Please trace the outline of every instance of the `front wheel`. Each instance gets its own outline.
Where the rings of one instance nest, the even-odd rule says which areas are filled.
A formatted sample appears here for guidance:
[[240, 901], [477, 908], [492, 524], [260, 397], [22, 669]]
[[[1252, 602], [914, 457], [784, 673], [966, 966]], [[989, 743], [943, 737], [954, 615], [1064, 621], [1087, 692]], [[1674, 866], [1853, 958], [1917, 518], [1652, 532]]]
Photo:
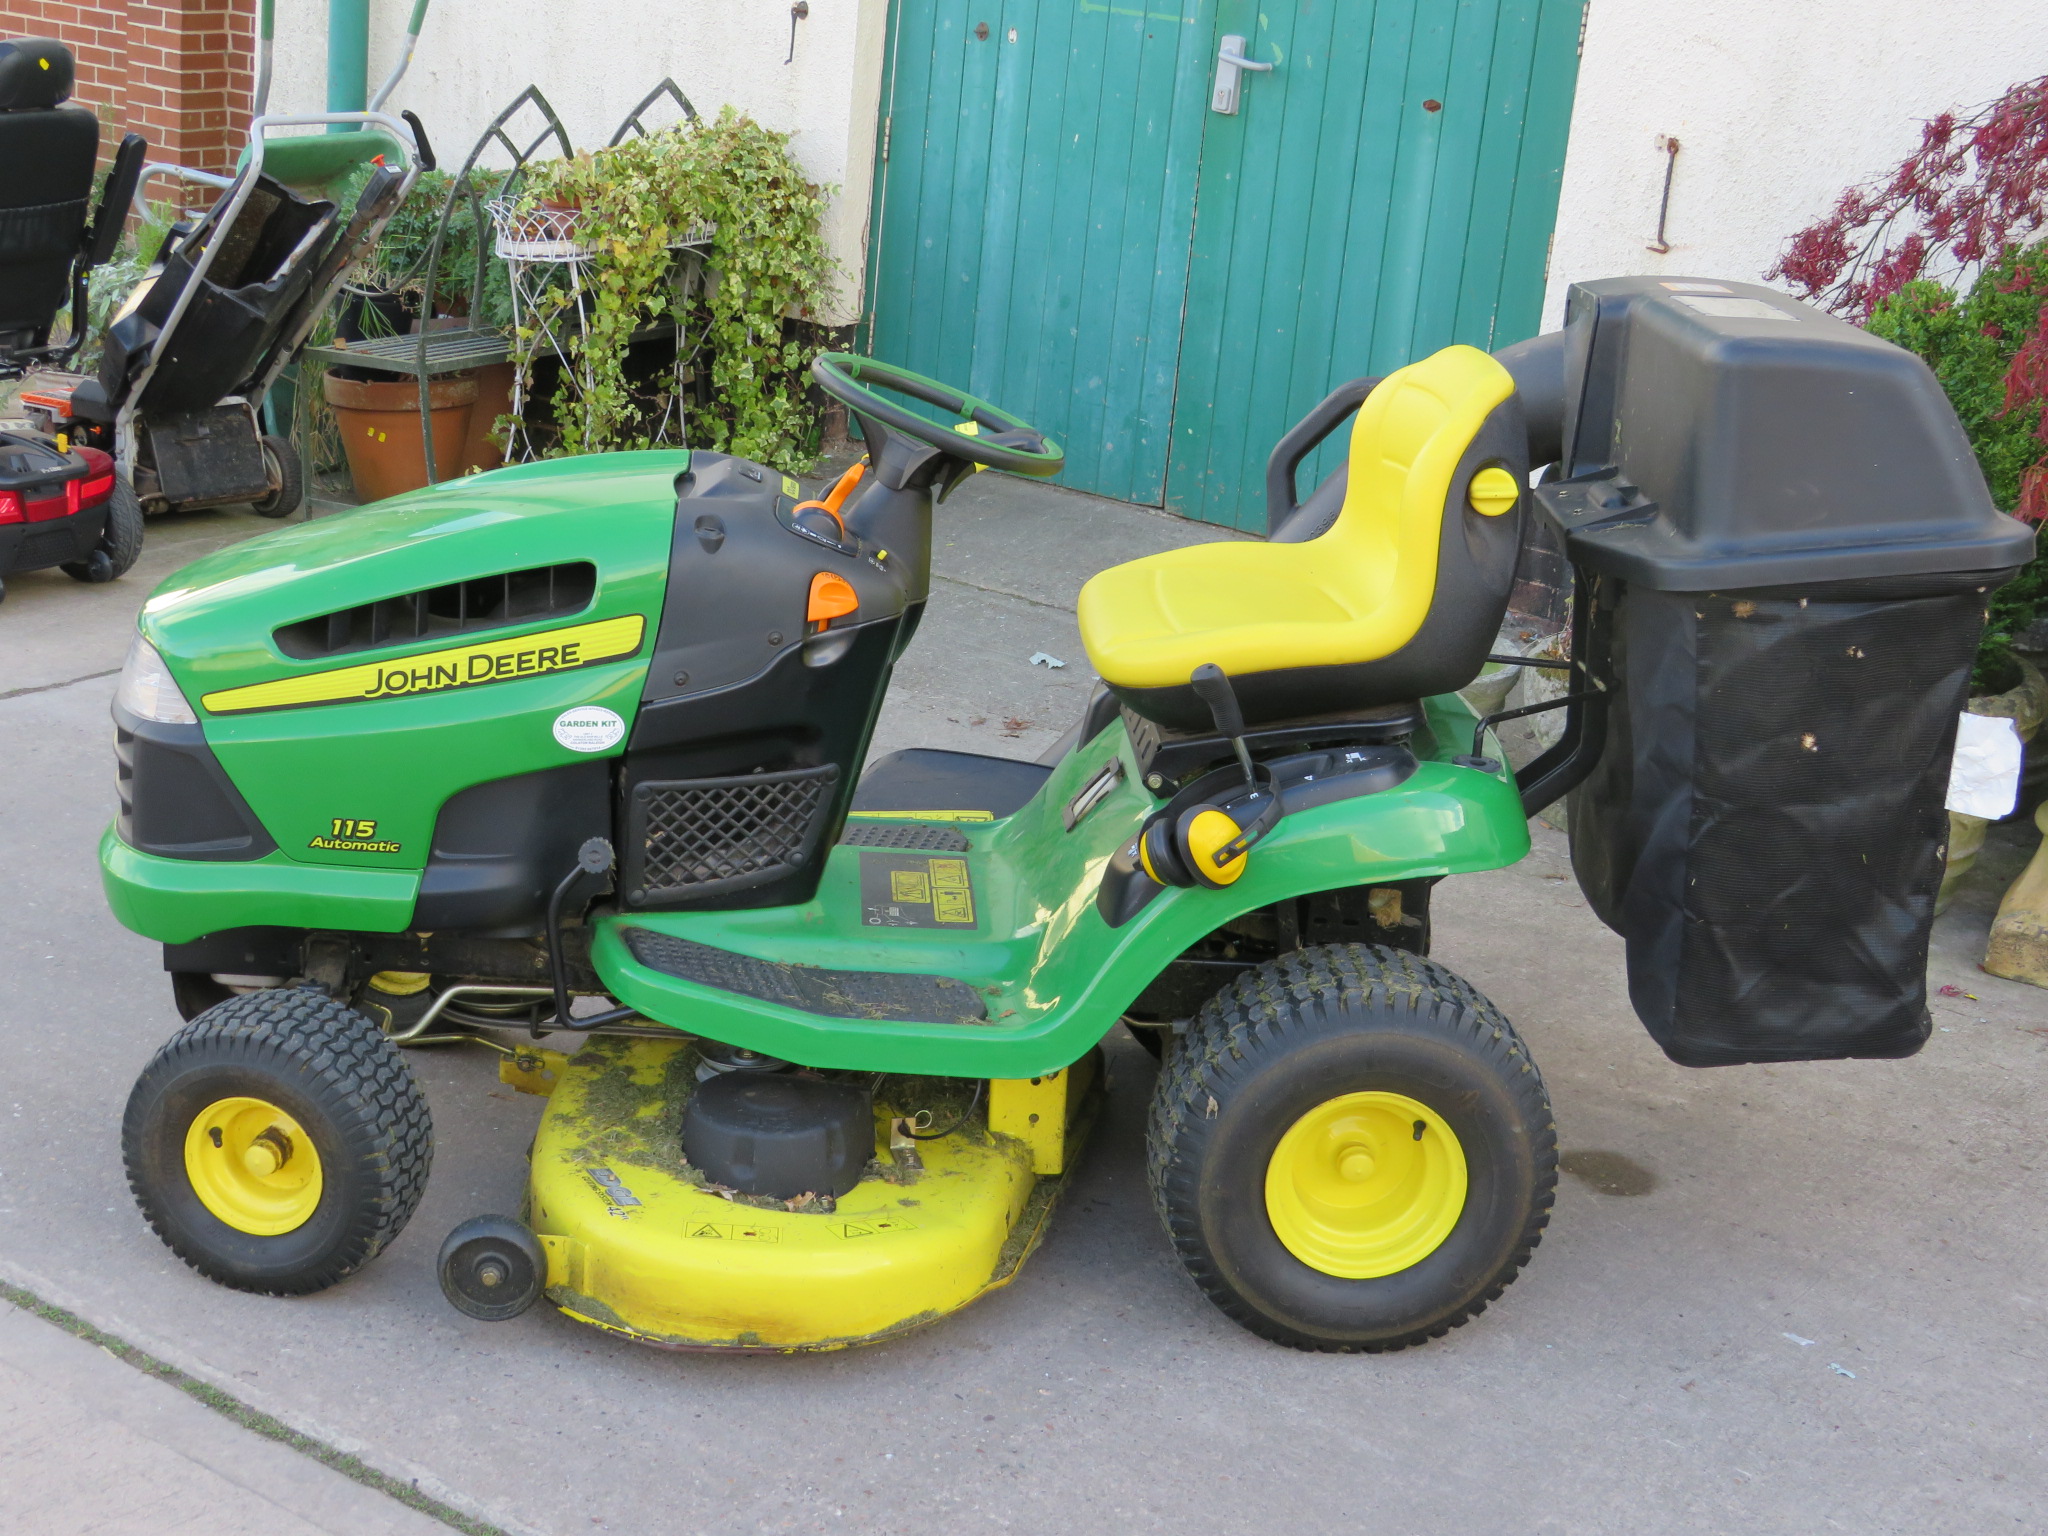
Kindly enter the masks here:
[[261, 441], [266, 468], [272, 485], [270, 493], [251, 504], [252, 510], [264, 518], [281, 519], [297, 510], [303, 499], [303, 476], [299, 456], [287, 439], [266, 434]]
[[405, 1227], [424, 1190], [433, 1149], [429, 1106], [403, 1057], [370, 1020], [319, 992], [280, 987], [232, 997], [193, 1019], [159, 1051], [131, 1091], [123, 1126], [124, 1159], [132, 1191], [148, 1223], [178, 1256], [208, 1278], [234, 1288], [277, 1296], [324, 1290], [372, 1260]]
[[1389, 948], [1350, 944], [1307, 949], [1258, 966], [1209, 1001], [1171, 1050], [1156, 1093], [1148, 1142], [1150, 1185], [1166, 1229], [1191, 1277], [1224, 1312], [1255, 1333], [1292, 1347], [1331, 1351], [1391, 1351], [1440, 1336], [1483, 1310], [1524, 1267], [1547, 1222], [1556, 1183], [1555, 1131], [1543, 1082], [1510, 1024], [1487, 1000], [1438, 964]]

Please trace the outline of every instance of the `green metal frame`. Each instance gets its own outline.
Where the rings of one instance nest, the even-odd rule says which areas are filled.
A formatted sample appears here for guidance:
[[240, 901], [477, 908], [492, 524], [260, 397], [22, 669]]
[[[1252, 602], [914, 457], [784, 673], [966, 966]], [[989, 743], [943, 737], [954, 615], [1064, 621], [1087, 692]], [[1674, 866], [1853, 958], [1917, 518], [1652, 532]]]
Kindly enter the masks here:
[[[677, 479], [691, 463], [688, 451], [648, 451], [526, 464], [423, 490], [346, 516], [292, 527], [204, 557], [173, 576], [144, 607], [138, 624], [197, 708], [216, 756], [279, 848], [254, 862], [211, 862], [146, 856], [108, 832], [100, 850], [108, 901], [124, 927], [168, 944], [247, 925], [395, 934], [409, 927], [437, 816], [448, 797], [477, 783], [587, 759], [555, 741], [551, 724], [563, 710], [599, 703], [618, 712], [631, 734], [666, 587]], [[1156, 809], [1120, 722], [1068, 755], [1029, 804], [1002, 821], [954, 823], [968, 839], [975, 919], [972, 930], [874, 927], [862, 914], [860, 847], [833, 848], [817, 895], [801, 905], [749, 910], [609, 914], [598, 920], [591, 957], [607, 989], [654, 1021], [823, 1067], [1005, 1078], [1034, 1076], [1078, 1060], [1172, 960], [1238, 915], [1298, 896], [1508, 866], [1530, 847], [1521, 800], [1510, 776], [1459, 764], [1477, 722], [1459, 698], [1428, 700], [1415, 774], [1395, 788], [1289, 815], [1255, 851], [1242, 878], [1222, 890], [1164, 888], [1127, 923], [1112, 928], [1095, 905], [1105, 866]], [[273, 640], [278, 627], [419, 588], [423, 569], [437, 585], [504, 571], [510, 550], [519, 566], [590, 559], [601, 575], [589, 607], [488, 634], [491, 640], [640, 614], [648, 621], [638, 653], [587, 667], [417, 694], [235, 713], [212, 713], [204, 700], [224, 690], [461, 646], [461, 635], [297, 661]], [[951, 976], [982, 992], [987, 1021], [959, 1026], [822, 1017], [679, 979], [641, 965], [620, 936], [634, 925], [770, 962]], [[1064, 808], [1113, 757], [1125, 764], [1120, 785], [1069, 831]], [[316, 847], [337, 817], [374, 822], [383, 853]]]
[[[1527, 825], [1512, 780], [1432, 757], [1398, 788], [1288, 816], [1252, 855], [1245, 874], [1226, 890], [1164, 889], [1123, 927], [1109, 927], [1095, 905], [1104, 867], [1160, 803], [1137, 783], [1136, 763], [1120, 723], [1068, 756], [1029, 805], [1000, 823], [956, 825], [970, 837], [977, 925], [972, 934], [864, 925], [860, 889], [861, 847], [836, 847], [816, 898], [802, 906], [748, 911], [609, 915], [599, 922], [591, 955], [609, 991], [648, 1017], [727, 1042], [817, 1067], [1021, 1079], [1066, 1067], [1092, 1047], [1169, 962], [1240, 914], [1318, 892], [1498, 868], [1518, 861], [1530, 848]], [[634, 961], [619, 931], [645, 928], [777, 963], [947, 975], [983, 991], [989, 1020], [974, 1026], [827, 1018], [667, 976]], [[1127, 765], [1121, 786], [1070, 833], [1062, 825], [1065, 804], [1114, 756]], [[1468, 745], [1474, 717], [1454, 698], [1430, 701], [1431, 737], [1448, 756]]]

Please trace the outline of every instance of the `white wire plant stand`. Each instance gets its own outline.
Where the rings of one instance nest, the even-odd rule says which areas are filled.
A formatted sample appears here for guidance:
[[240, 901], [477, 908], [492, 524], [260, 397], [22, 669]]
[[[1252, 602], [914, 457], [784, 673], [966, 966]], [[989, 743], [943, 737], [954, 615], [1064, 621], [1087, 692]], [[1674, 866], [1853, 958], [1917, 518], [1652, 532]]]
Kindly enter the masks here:
[[[588, 270], [595, 253], [580, 240], [580, 209], [527, 205], [519, 198], [497, 198], [485, 204], [493, 229], [493, 251], [508, 269], [512, 313], [511, 359], [515, 365], [506, 460], [520, 463], [543, 455], [531, 432], [530, 417], [539, 363], [549, 357], [560, 371], [558, 389], [583, 402], [585, 438], [593, 426], [589, 403], [596, 383], [580, 340], [590, 320]], [[644, 433], [649, 446], [680, 446], [685, 442], [687, 385], [704, 338], [701, 328], [691, 341], [686, 320], [704, 287], [704, 262], [716, 230], [703, 224], [670, 244], [673, 261], [666, 314], [653, 318], [631, 338], [635, 344], [671, 335], [675, 352], [665, 387], [655, 391], [655, 412]]]

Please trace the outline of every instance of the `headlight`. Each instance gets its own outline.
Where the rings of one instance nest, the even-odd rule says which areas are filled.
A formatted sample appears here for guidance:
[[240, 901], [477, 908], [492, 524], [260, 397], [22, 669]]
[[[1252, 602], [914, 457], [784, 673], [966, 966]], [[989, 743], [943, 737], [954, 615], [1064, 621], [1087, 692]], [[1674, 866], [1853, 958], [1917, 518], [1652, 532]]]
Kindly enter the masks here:
[[144, 720], [169, 724], [196, 724], [196, 717], [161, 657], [142, 637], [138, 634], [132, 642], [122, 670], [116, 696], [118, 707]]

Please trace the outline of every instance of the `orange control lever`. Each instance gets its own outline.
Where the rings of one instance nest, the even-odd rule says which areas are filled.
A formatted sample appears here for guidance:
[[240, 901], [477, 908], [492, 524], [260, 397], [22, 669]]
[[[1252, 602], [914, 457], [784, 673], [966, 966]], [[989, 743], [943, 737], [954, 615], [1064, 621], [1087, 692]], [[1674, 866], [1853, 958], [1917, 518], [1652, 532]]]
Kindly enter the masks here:
[[858, 599], [854, 589], [842, 576], [829, 572], [819, 572], [811, 580], [807, 609], [807, 622], [821, 624], [857, 611]]
[[814, 508], [823, 510], [838, 524], [842, 542], [847, 539], [847, 530], [841, 512], [842, 505], [863, 478], [867, 462], [862, 459], [845, 471], [823, 499], [801, 502], [792, 509], [792, 517], [805, 510]]

